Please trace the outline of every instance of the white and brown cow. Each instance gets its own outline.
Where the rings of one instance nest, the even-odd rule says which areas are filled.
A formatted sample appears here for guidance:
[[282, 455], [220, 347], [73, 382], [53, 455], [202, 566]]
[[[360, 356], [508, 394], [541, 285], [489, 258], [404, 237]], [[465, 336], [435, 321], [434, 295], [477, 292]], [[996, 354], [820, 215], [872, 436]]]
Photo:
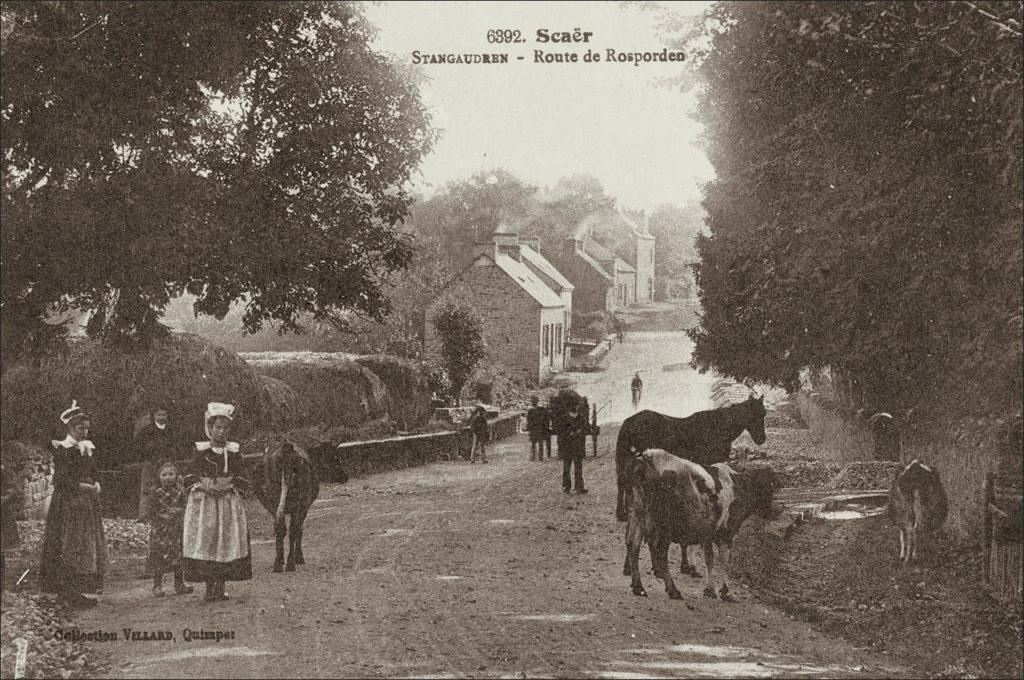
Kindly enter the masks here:
[[[275, 518], [276, 557], [273, 568], [273, 572], [294, 571], [296, 565], [305, 564], [302, 548], [303, 524], [309, 509], [319, 495], [319, 478], [317, 469], [306, 452], [293, 442], [287, 440], [267, 448], [257, 470], [257, 488], [260, 502]], [[289, 539], [289, 548], [286, 565], [283, 552], [283, 539], [287, 532]], [[291, 516], [286, 532], [285, 515]]]
[[941, 527], [948, 515], [948, 504], [946, 495], [937, 469], [915, 459], [896, 473], [889, 497], [889, 517], [898, 528], [900, 536], [900, 562], [907, 563], [917, 558], [917, 531], [932, 532]]
[[[703, 549], [706, 568], [704, 597], [735, 601], [729, 590], [724, 572], [733, 538], [744, 521], [754, 512], [770, 518], [776, 481], [773, 470], [765, 466], [749, 466], [737, 471], [724, 462], [706, 468], [660, 449], [650, 449], [635, 457], [632, 481], [632, 491], [627, 528], [627, 557], [634, 595], [647, 596], [639, 575], [638, 562], [640, 549], [645, 540], [650, 546], [655, 576], [664, 580], [669, 598], [682, 599], [667, 566], [668, 547], [671, 543], [700, 544]], [[723, 569], [722, 586], [716, 592], [713, 570], [717, 544]]]

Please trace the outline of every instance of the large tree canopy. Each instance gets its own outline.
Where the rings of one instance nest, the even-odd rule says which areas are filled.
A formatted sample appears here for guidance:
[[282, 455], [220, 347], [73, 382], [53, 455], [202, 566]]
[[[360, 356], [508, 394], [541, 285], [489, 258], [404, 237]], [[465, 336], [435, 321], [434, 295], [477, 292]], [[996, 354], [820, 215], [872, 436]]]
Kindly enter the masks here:
[[186, 291], [196, 296], [195, 311], [222, 317], [235, 300], [248, 299], [242, 323], [250, 332], [272, 318], [293, 329], [300, 314], [322, 319], [346, 310], [379, 319], [389, 306], [380, 285], [388, 273], [405, 266], [411, 255], [411, 245], [393, 229], [411, 203], [405, 183], [434, 140], [413, 76], [370, 49], [371, 30], [356, 4], [328, 2], [7, 2], [3, 4], [1, 105], [3, 155], [2, 297], [5, 351], [32, 340], [41, 320], [57, 306], [96, 311], [91, 331], [114, 337], [146, 337], [168, 300]]
[[707, 151], [718, 176], [704, 192], [711, 236], [699, 239], [698, 280], [704, 315], [694, 334], [696, 363], [738, 378], [795, 386], [800, 369], [830, 366], [842, 375], [860, 404], [906, 409], [950, 390], [962, 396], [965, 409], [984, 412], [1020, 409], [1022, 260], [1022, 4], [1014, 2], [910, 3], [900, 2], [718, 3], [687, 41], [694, 48], [688, 82], [701, 88], [700, 118], [706, 127]]

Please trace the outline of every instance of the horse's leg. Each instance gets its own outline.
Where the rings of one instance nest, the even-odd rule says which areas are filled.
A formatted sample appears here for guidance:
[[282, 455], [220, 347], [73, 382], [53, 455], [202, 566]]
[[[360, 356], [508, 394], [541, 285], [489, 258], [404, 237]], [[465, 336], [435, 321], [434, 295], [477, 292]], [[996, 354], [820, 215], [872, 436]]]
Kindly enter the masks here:
[[680, 544], [682, 556], [680, 567], [680, 574], [687, 575], [695, 578], [699, 578], [702, 576], [696, 566], [689, 560], [688, 545]]
[[296, 513], [290, 513], [289, 535], [289, 549], [285, 569], [286, 571], [290, 572], [295, 570], [296, 541], [297, 535]]
[[276, 556], [273, 567], [273, 571], [279, 573], [283, 571], [284, 559], [284, 555], [283, 544], [286, 531], [286, 527], [283, 516], [280, 520], [274, 520]]
[[705, 586], [703, 593], [705, 598], [715, 599], [718, 597], [714, 587], [713, 575], [714, 557], [714, 548], [712, 543], [707, 542], [702, 545], [706, 569]]
[[638, 564], [641, 545], [644, 539], [643, 520], [634, 512], [630, 517], [627, 532], [626, 544], [627, 552], [626, 559], [631, 579], [631, 588], [634, 595], [643, 596], [647, 595], [640, 577]]
[[296, 536], [295, 541], [296, 550], [295, 565], [304, 565], [305, 563], [302, 546], [302, 542], [304, 529], [304, 523], [308, 508], [296, 516], [293, 516], [293, 530]]
[[653, 575], [657, 578], [663, 579], [666, 577], [665, 573], [667, 570], [667, 556], [671, 543], [661, 535], [648, 542]]
[[722, 585], [718, 592], [721, 600], [728, 602], [736, 602], [739, 600], [729, 592], [728, 582], [728, 577], [727, 570], [729, 562], [731, 542], [727, 540], [718, 544], [719, 550], [719, 561], [721, 566], [722, 576]]

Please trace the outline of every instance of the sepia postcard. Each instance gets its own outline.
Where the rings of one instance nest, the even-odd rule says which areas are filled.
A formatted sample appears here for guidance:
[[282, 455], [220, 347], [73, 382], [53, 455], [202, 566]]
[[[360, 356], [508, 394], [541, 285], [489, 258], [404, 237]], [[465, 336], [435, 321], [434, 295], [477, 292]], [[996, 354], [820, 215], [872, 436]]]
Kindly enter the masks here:
[[1022, 677], [1022, 327], [1024, 316], [1024, 4], [1018, 1], [668, 2], [1, 1], [0, 10], [0, 145], [3, 151], [0, 268], [2, 515], [2, 678], [1017, 678]]

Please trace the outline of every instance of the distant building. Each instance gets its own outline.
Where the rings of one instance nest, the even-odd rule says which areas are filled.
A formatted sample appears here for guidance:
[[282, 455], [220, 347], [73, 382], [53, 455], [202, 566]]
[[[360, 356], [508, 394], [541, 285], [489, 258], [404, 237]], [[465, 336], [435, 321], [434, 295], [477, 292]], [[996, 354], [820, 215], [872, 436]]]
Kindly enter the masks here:
[[614, 311], [621, 308], [652, 301], [654, 297], [654, 266], [655, 238], [648, 233], [646, 217], [643, 212], [626, 214], [612, 210], [595, 212], [582, 220], [573, 234], [556, 247], [543, 252], [576, 287], [574, 294], [575, 308], [577, 312]]
[[573, 303], [574, 285], [533, 247], [519, 243], [518, 234], [502, 224], [489, 242], [477, 244], [472, 262], [448, 283], [427, 307], [425, 317], [424, 348], [426, 356], [440, 357], [440, 340], [432, 322], [439, 310], [450, 300], [472, 307], [482, 319], [484, 338], [490, 358], [504, 367], [510, 375], [532, 385], [538, 384], [551, 374], [563, 371], [567, 363], [566, 348]]

